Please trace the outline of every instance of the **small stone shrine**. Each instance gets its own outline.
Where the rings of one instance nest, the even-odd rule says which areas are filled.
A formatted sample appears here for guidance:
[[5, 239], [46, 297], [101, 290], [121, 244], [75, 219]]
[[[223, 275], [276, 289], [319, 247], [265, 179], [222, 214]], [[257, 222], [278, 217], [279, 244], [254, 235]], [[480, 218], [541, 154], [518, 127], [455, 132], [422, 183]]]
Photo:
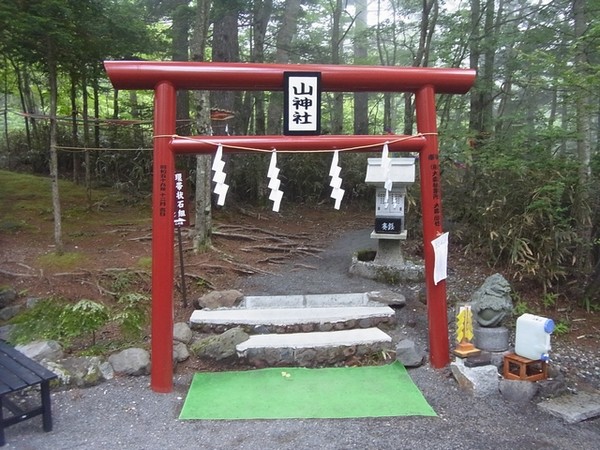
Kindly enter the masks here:
[[415, 159], [411, 157], [389, 158], [386, 165], [382, 158], [369, 158], [365, 182], [376, 186], [375, 217], [375, 223], [374, 230], [371, 234], [371, 239], [378, 239], [378, 249], [374, 262], [383, 265], [398, 266], [405, 265], [400, 245], [400, 240], [406, 240], [407, 234], [405, 227], [405, 205], [406, 187], [415, 182]]
[[502, 325], [503, 320], [513, 312], [513, 306], [511, 296], [511, 287], [507, 280], [500, 274], [496, 273], [486, 279], [482, 285], [474, 292], [470, 300], [474, 317], [476, 322], [474, 329], [475, 344], [477, 348], [485, 351], [494, 352], [502, 352], [507, 350], [509, 345], [508, 338], [508, 329]]
[[350, 273], [368, 278], [389, 281], [423, 281], [424, 267], [405, 260], [401, 247], [401, 241], [406, 240], [407, 234], [405, 223], [405, 199], [407, 187], [415, 181], [415, 157], [390, 158], [384, 150], [381, 158], [369, 158], [366, 175], [365, 182], [376, 187], [375, 206], [375, 218], [374, 229], [370, 237], [377, 240], [377, 249], [373, 257], [361, 259], [359, 254], [354, 257], [350, 269]]

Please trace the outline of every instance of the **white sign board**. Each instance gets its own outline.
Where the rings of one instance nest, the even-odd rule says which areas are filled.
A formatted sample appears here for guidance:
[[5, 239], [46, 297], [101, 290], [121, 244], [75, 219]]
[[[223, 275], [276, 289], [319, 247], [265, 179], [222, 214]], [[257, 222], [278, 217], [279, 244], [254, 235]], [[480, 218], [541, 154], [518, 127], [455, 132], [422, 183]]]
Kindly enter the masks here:
[[320, 134], [321, 93], [321, 88], [320, 84], [321, 76], [320, 72], [284, 72], [284, 135], [316, 135]]

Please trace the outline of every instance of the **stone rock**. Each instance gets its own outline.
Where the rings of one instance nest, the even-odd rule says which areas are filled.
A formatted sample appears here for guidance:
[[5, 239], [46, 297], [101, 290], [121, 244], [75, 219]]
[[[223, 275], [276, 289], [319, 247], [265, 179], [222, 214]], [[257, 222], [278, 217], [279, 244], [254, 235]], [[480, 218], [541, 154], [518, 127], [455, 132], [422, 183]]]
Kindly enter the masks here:
[[539, 388], [538, 391], [538, 396], [542, 398], [554, 398], [568, 393], [569, 392], [566, 380], [564, 375], [558, 368], [553, 365], [548, 365], [548, 378], [537, 382]]
[[29, 309], [33, 308], [43, 299], [35, 297], [31, 297], [26, 299], [26, 308]]
[[196, 303], [198, 308], [213, 309], [228, 307], [228, 308], [238, 306], [243, 299], [243, 294], [237, 290], [226, 290], [222, 291], [213, 291], [199, 298]]
[[462, 360], [459, 358], [454, 362], [450, 366], [453, 376], [457, 381], [460, 388], [470, 393], [476, 397], [488, 397], [498, 395], [499, 377], [497, 367], [490, 365], [470, 368], [465, 366]]
[[6, 324], [8, 325], [1, 326], [0, 329], [0, 339], [3, 340], [8, 341], [12, 330], [15, 326], [11, 324]]
[[22, 345], [18, 345], [14, 348], [28, 357], [38, 362], [45, 360], [56, 361], [64, 357], [64, 353], [61, 345], [57, 341], [51, 340], [45, 340], [43, 341], [35, 341], [31, 343]]
[[5, 321], [7, 321], [14, 317], [21, 312], [24, 308], [22, 305], [16, 304], [18, 305], [7, 306], [1, 309], [0, 310], [0, 320]]
[[530, 402], [534, 397], [538, 391], [538, 385], [534, 382], [522, 380], [513, 380], [503, 379], [499, 381], [499, 389], [504, 399], [512, 403], [517, 403], [522, 404]]
[[190, 355], [187, 346], [182, 342], [174, 342], [173, 351], [173, 358], [174, 362], [182, 362], [188, 359]]
[[212, 336], [192, 342], [190, 349], [193, 354], [198, 357], [206, 357], [217, 360], [221, 360], [236, 355], [236, 345], [247, 340], [250, 337], [239, 327], [235, 327], [219, 335]]
[[109, 380], [113, 379], [115, 374], [114, 371], [113, 366], [107, 361], [105, 361], [101, 363], [99, 367], [102, 374], [105, 380]]
[[367, 293], [367, 297], [369, 301], [374, 301], [386, 305], [391, 306], [402, 307], [406, 305], [406, 300], [405, 296], [399, 293], [389, 290], [385, 290], [381, 291], [374, 291]]
[[0, 288], [0, 308], [3, 308], [11, 305], [17, 298], [17, 293], [13, 288], [1, 287]]
[[294, 357], [294, 363], [302, 367], [311, 367], [315, 366], [316, 359], [317, 355], [317, 351], [312, 348], [304, 348], [296, 351]]
[[424, 266], [407, 261], [401, 267], [377, 264], [375, 261], [359, 261], [356, 254], [352, 258], [352, 262], [349, 268], [349, 273], [353, 275], [384, 282], [390, 284], [399, 284], [403, 282], [420, 282], [424, 281]]
[[108, 360], [112, 366], [116, 374], [123, 374], [135, 376], [146, 375], [150, 373], [150, 357], [149, 352], [141, 348], [129, 348], [109, 356]]
[[538, 403], [538, 407], [540, 410], [562, 419], [571, 424], [577, 423], [584, 420], [600, 416], [600, 394], [596, 392], [580, 392], [576, 395], [564, 395], [560, 397], [551, 399]]
[[185, 344], [189, 344], [191, 342], [193, 335], [192, 331], [189, 326], [189, 325], [183, 322], [174, 323], [173, 336], [174, 341], [180, 342]]
[[55, 368], [60, 365], [63, 369], [59, 372], [56, 372], [62, 385], [75, 387], [90, 387], [98, 384], [108, 379], [104, 376], [113, 372], [106, 373], [105, 362], [100, 357], [69, 357], [59, 362], [55, 362]]
[[260, 324], [253, 326], [252, 333], [255, 334], [269, 334], [270, 332], [269, 328], [266, 325]]
[[472, 307], [473, 314], [477, 322], [483, 327], [496, 327], [501, 325], [502, 321], [507, 315], [512, 313], [513, 308], [511, 296], [511, 287], [508, 281], [500, 274], [496, 273], [486, 279], [482, 285], [473, 293], [470, 300]]
[[412, 340], [406, 339], [399, 342], [396, 347], [396, 359], [406, 367], [418, 367], [422, 365], [425, 358], [424, 352], [420, 350], [417, 350], [416, 345]]

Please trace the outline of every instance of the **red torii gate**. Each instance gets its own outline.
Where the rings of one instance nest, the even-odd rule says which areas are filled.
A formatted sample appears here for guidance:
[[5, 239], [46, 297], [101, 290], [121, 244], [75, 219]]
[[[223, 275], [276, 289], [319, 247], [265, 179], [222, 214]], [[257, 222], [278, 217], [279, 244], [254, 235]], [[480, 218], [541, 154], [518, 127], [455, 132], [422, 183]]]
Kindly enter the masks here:
[[[449, 344], [445, 280], [434, 284], [434, 252], [431, 243], [442, 231], [442, 223], [435, 94], [465, 94], [472, 87], [476, 76], [474, 70], [383, 66], [300, 65], [227, 63], [161, 62], [131, 61], [105, 61], [105, 68], [115, 89], [150, 89], [155, 91], [154, 117], [152, 269], [151, 388], [157, 392], [171, 392], [173, 388], [173, 363], [174, 205], [174, 155], [180, 153], [211, 153], [221, 144], [224, 152], [238, 152], [241, 147], [282, 152], [301, 149], [307, 151], [353, 149], [357, 151], [377, 151], [387, 142], [390, 152], [419, 152], [426, 287], [429, 327], [430, 360], [433, 367], [442, 368], [449, 364]], [[313, 136], [214, 136], [176, 137], [176, 93], [177, 89], [200, 90], [229, 90], [272, 91], [283, 90], [286, 71], [303, 72], [320, 72], [322, 90], [334, 92], [412, 92], [415, 96], [417, 136], [403, 136], [339, 135]]]

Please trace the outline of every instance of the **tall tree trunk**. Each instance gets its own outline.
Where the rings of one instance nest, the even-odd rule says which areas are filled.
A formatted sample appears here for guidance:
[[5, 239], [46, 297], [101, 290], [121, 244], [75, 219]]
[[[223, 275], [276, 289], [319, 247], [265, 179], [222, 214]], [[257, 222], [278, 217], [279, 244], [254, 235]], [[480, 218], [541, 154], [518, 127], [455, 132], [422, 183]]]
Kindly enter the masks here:
[[54, 237], [56, 253], [60, 255], [64, 253], [64, 247], [62, 239], [61, 206], [60, 201], [58, 179], [57, 133], [57, 98], [58, 94], [57, 79], [57, 70], [56, 63], [50, 58], [48, 70], [48, 74], [50, 93], [50, 175], [52, 190], [52, 199], [54, 223]]
[[[396, 64], [396, 60], [398, 52], [398, 46], [396, 38], [391, 39], [391, 48], [388, 42], [390, 36], [396, 36], [396, 5], [393, 3], [387, 5], [390, 9], [382, 9], [382, 0], [378, 0], [376, 35], [377, 47], [380, 64], [392, 66]], [[384, 131], [393, 133], [396, 125], [396, 94], [388, 92], [383, 93], [384, 99], [384, 106], [383, 127]], [[389, 26], [383, 26], [385, 18], [390, 18], [391, 22]], [[391, 9], [391, 19], [390, 16], [390, 10]]]
[[[276, 37], [276, 49], [275, 62], [285, 64], [290, 63], [289, 52], [293, 38], [297, 30], [297, 18], [301, 9], [301, 0], [286, 0], [285, 3], [283, 18]], [[268, 109], [267, 130], [267, 134], [280, 134], [282, 130], [283, 102], [281, 93], [277, 92], [271, 92]]]
[[480, 90], [481, 102], [481, 131], [486, 137], [493, 132], [493, 101], [494, 89], [495, 57], [497, 49], [497, 44], [498, 24], [502, 18], [503, 0], [499, 0], [498, 11], [495, 11], [495, 0], [486, 0], [484, 29], [483, 34], [485, 36], [484, 45], [484, 58], [481, 76], [482, 82], [482, 89]]
[[[6, 144], [6, 152], [7, 158], [6, 169], [11, 170], [11, 151], [9, 135], [8, 130], [8, 98], [9, 94], [8, 83], [8, 75], [7, 71], [3, 71], [4, 79], [4, 94], [3, 98], [4, 100], [3, 104], [4, 112], [3, 116], [4, 134]], [[6, 61], [7, 63], [6, 55], [3, 58], [5, 68], [7, 66]]]
[[[211, 207], [211, 155], [201, 154], [196, 156], [195, 218], [194, 251], [198, 252], [211, 245], [212, 214]], [[198, 0], [191, 42], [192, 61], [204, 62], [209, 28], [209, 17], [212, 0]], [[205, 91], [194, 91], [193, 95], [196, 114], [196, 127], [199, 135], [211, 135], [209, 93]]]
[[[481, 34], [480, 30], [481, 18], [481, 7], [480, 0], [470, 0], [470, 27], [469, 50], [469, 69], [479, 70], [479, 66], [481, 51]], [[481, 86], [477, 79], [474, 86], [470, 91], [470, 109], [469, 128], [474, 135], [477, 140], [482, 129], [481, 117], [482, 111], [481, 97], [479, 93]]]
[[[273, 0], [258, 0], [254, 2], [253, 15], [253, 37], [252, 62], [263, 63], [264, 61], [265, 40], [267, 28], [272, 13], [273, 5]], [[255, 91], [251, 95], [247, 94], [247, 99], [254, 98], [254, 132], [257, 136], [266, 134], [265, 96], [264, 91]], [[249, 108], [244, 107], [243, 116], [249, 116]]]
[[[343, 0], [336, 0], [333, 6], [332, 19], [331, 44], [332, 64], [341, 64], [342, 58], [342, 39], [341, 20], [343, 9]], [[343, 93], [334, 91], [333, 96], [332, 115], [330, 125], [331, 134], [336, 135], [342, 134], [343, 130]]]
[[[70, 90], [71, 114], [71, 145], [75, 147], [78, 145], [77, 100], [76, 96], [77, 94], [77, 77], [75, 73], [71, 72], [70, 77], [70, 83], [71, 81]], [[72, 161], [73, 166], [72, 171], [73, 176], [72, 178], [74, 183], [79, 183], [80, 155], [78, 151], [74, 151]]]
[[90, 152], [88, 148], [90, 145], [90, 133], [89, 114], [88, 93], [87, 76], [85, 73], [82, 77], [82, 96], [83, 100], [82, 105], [83, 133], [83, 138], [85, 150], [84, 156], [85, 172], [85, 181], [86, 195], [89, 207], [91, 208], [92, 195], [91, 194], [92, 190], [91, 183], [91, 169]]
[[[98, 119], [100, 118], [100, 93], [99, 82], [98, 67], [93, 68], [92, 83], [93, 93], [94, 113], [94, 117], [97, 119], [94, 123], [94, 147], [99, 148], [100, 146], [100, 124]], [[116, 96], [117, 95], [115, 92], [115, 101], [117, 105]]]
[[[419, 44], [414, 56], [412, 63], [413, 67], [428, 67], [431, 42], [437, 21], [439, 9], [438, 0], [422, 0], [422, 8], [419, 35]], [[413, 135], [414, 119], [414, 113], [413, 96], [409, 92], [404, 95], [405, 106], [404, 129], [404, 134], [409, 135]]]
[[[355, 0], [355, 4], [356, 18], [354, 26], [354, 44], [353, 48], [354, 54], [354, 64], [361, 65], [367, 64], [368, 50], [367, 38], [366, 36], [368, 12], [367, 7], [367, 0]], [[369, 95], [365, 92], [356, 92], [354, 95], [354, 134], [360, 135], [369, 134], [368, 123], [368, 105]]]
[[[140, 109], [139, 107], [137, 91], [131, 89], [128, 93], [129, 97], [130, 113], [133, 120], [140, 120]], [[135, 123], [132, 125], [133, 137], [133, 141], [135, 146], [142, 148], [144, 144], [143, 143], [143, 133], [140, 124]], [[179, 97], [176, 98], [179, 99]]]
[[[239, 62], [239, 47], [238, 28], [239, 10], [237, 6], [237, 1], [230, 4], [217, 6], [215, 3], [213, 12], [214, 20], [212, 44], [212, 61], [217, 62]], [[210, 95], [210, 107], [230, 111], [239, 111], [237, 106], [241, 106], [239, 93], [236, 89], [226, 91], [212, 91]], [[229, 119], [228, 120], [212, 121], [212, 130], [214, 135], [238, 134], [236, 130], [231, 127], [236, 122]]]
[[[590, 108], [588, 88], [582, 79], [577, 87], [575, 96], [577, 145], [577, 153], [579, 165], [579, 174], [577, 194], [574, 204], [574, 209], [579, 239], [579, 247], [577, 253], [577, 266], [582, 275], [589, 274], [592, 266], [591, 249], [592, 223], [590, 205], [591, 155], [590, 128]], [[586, 5], [585, 0], [573, 0], [573, 10], [576, 48], [574, 61], [576, 70], [584, 76], [588, 74], [589, 61], [587, 56], [588, 52], [587, 45], [584, 37], [587, 28]]]
[[[172, 57], [173, 61], [189, 61], [189, 34], [192, 21], [193, 13], [188, 0], [177, 0], [174, 5], [172, 28]], [[177, 90], [177, 121], [176, 130], [177, 134], [186, 136], [191, 134], [190, 113], [190, 95], [188, 90]]]
[[32, 124], [31, 128], [33, 128], [33, 123], [27, 115], [30, 111], [29, 112], [28, 105], [26, 99], [26, 94], [25, 89], [30, 89], [29, 86], [24, 83], [23, 76], [22, 72], [18, 65], [11, 61], [17, 78], [17, 83], [21, 105], [22, 110], [25, 114], [24, 119], [26, 133], [27, 145], [30, 150], [32, 147], [32, 133], [30, 127], [30, 123]]

